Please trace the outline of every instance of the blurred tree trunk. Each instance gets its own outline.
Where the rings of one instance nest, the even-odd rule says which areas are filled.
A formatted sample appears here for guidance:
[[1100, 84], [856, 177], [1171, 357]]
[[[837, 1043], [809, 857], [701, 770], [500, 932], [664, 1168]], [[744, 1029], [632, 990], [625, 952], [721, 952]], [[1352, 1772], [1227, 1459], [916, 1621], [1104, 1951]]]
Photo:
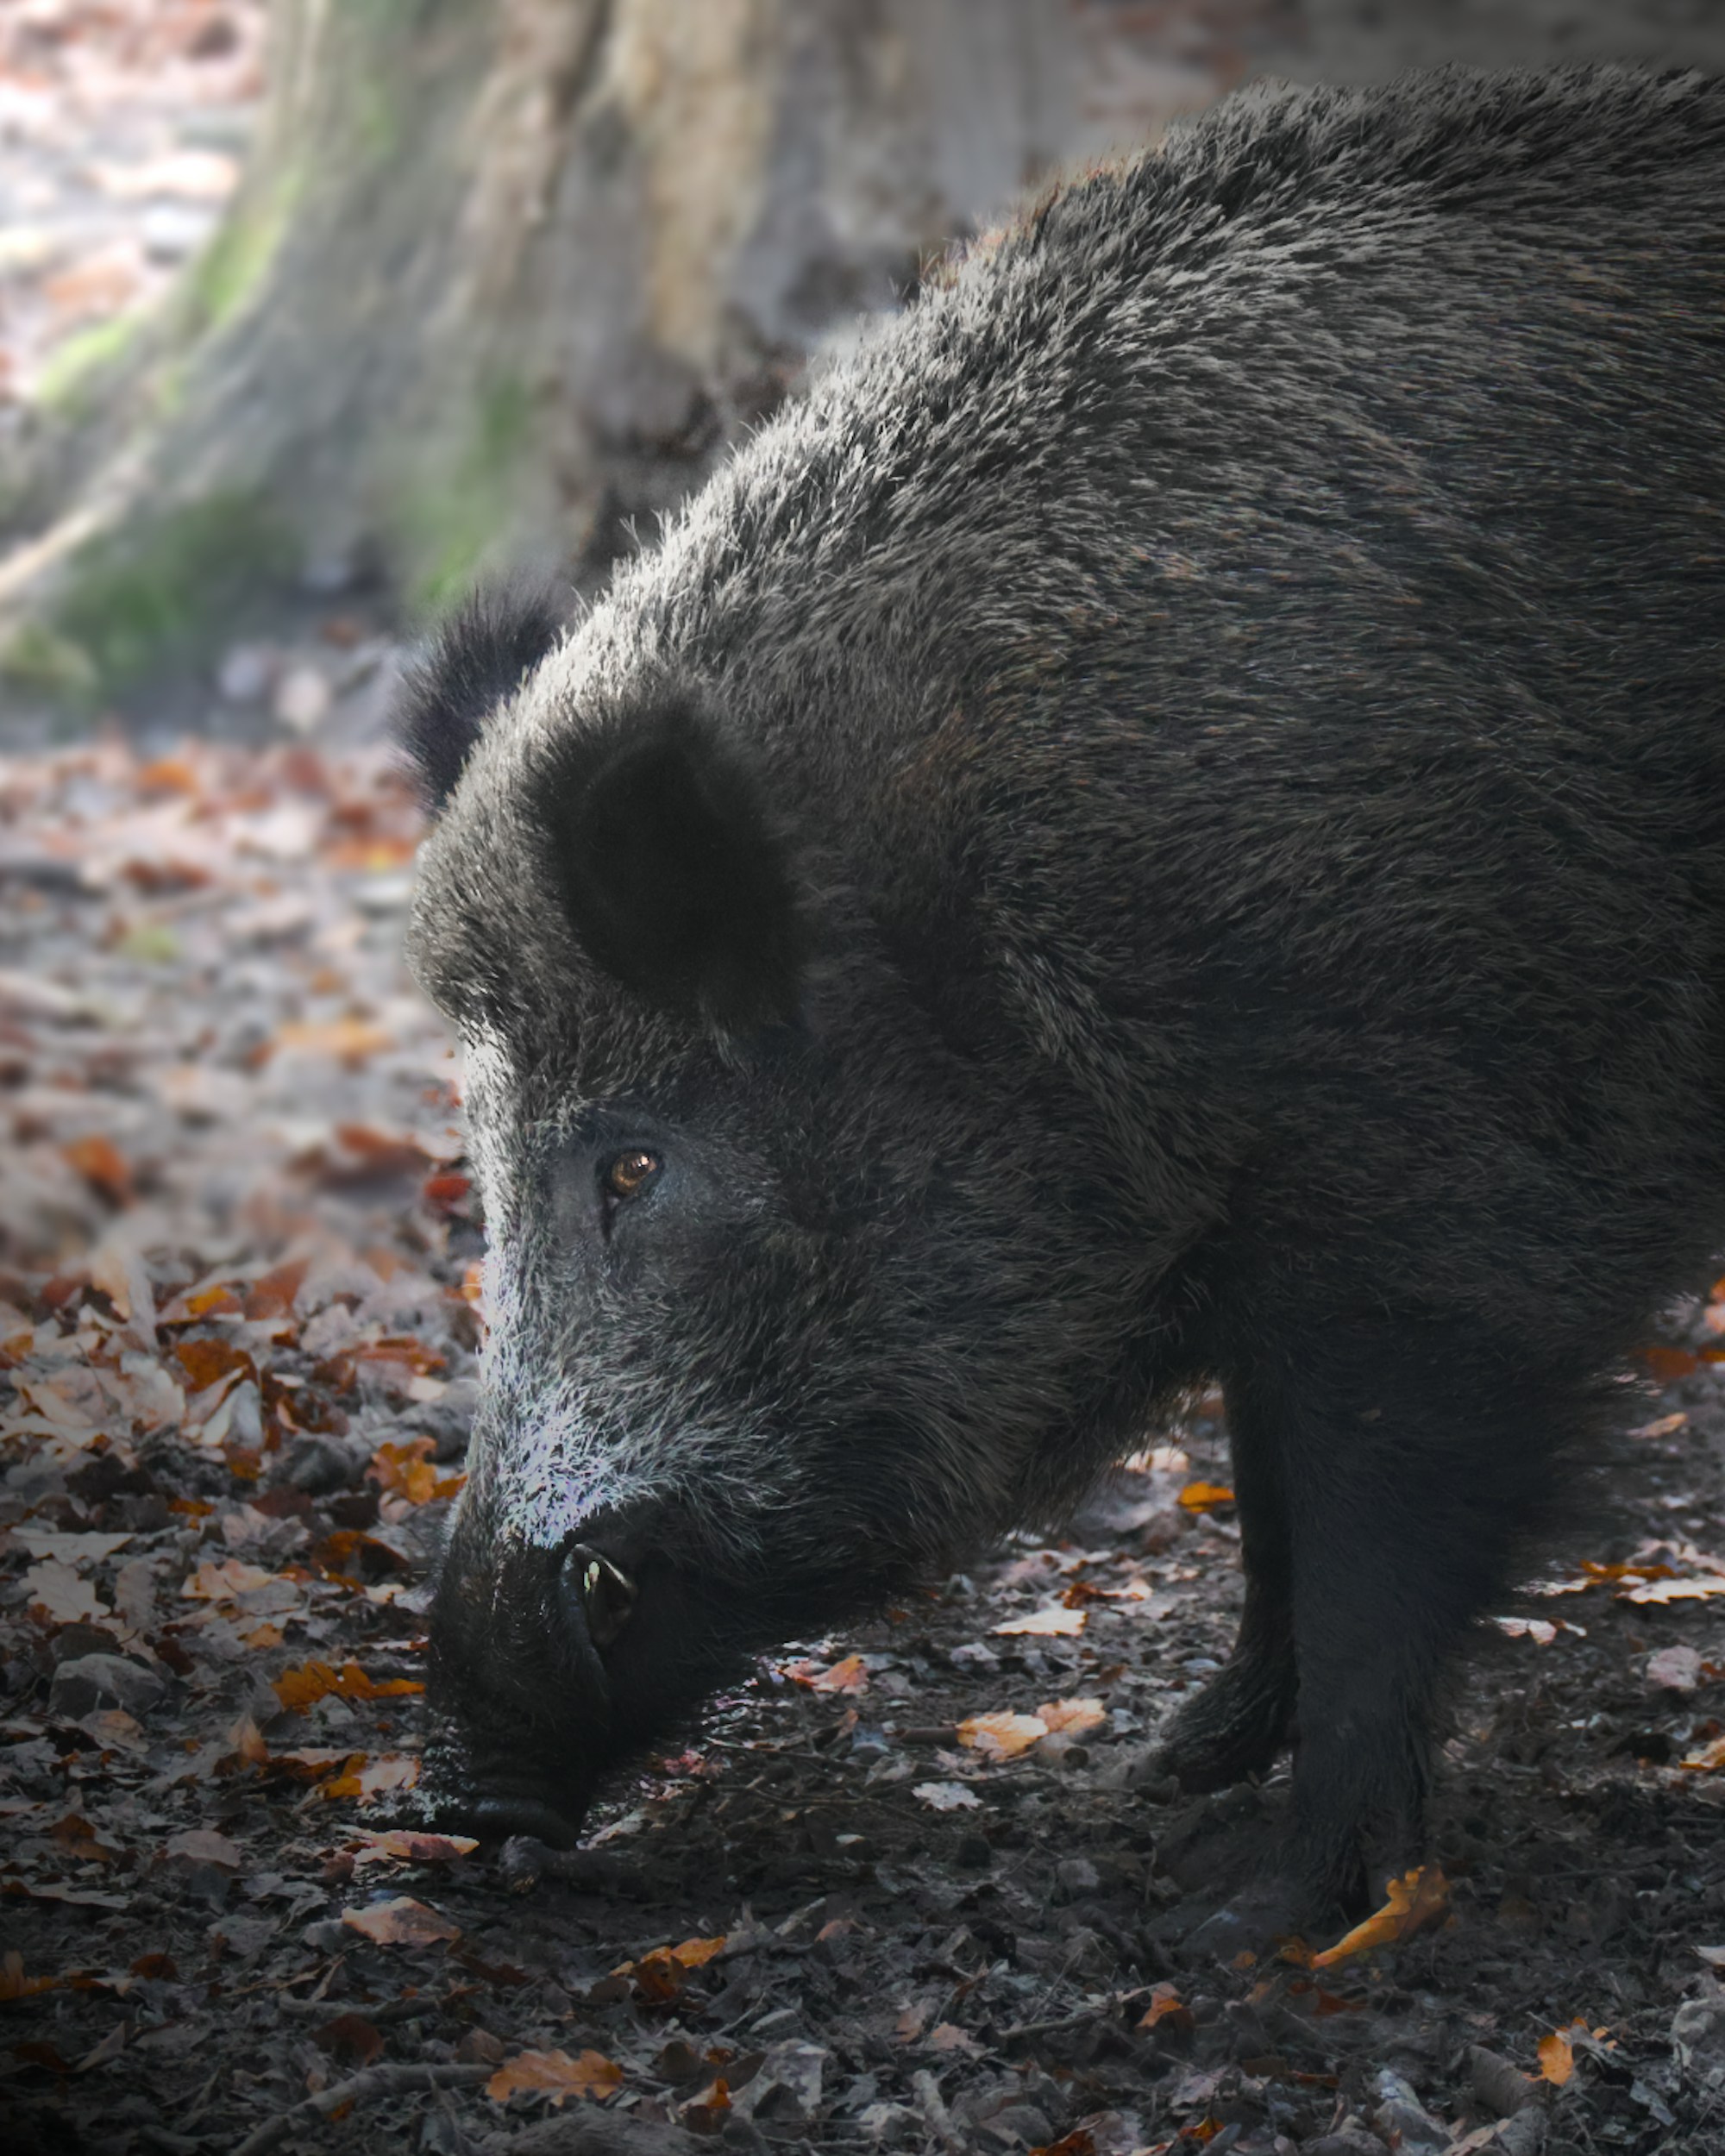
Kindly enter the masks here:
[[593, 581], [631, 533], [699, 482], [735, 431], [775, 404], [823, 335], [913, 283], [921, 257], [984, 219], [1049, 168], [1074, 142], [1074, 10], [1068, 0], [279, 0], [267, 106], [248, 172], [218, 237], [165, 310], [40, 421], [0, 494], [15, 551], [0, 567], [0, 667], [102, 693], [216, 633], [238, 597], [269, 579], [335, 586], [356, 571], [381, 572], [414, 611], [432, 605], [490, 562], [537, 559]]

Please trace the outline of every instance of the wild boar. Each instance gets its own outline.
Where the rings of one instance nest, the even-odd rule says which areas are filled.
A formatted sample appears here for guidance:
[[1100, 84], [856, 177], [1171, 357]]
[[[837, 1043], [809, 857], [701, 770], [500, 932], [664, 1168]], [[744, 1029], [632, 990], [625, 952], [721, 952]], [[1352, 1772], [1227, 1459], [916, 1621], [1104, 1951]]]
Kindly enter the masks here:
[[1557, 1456], [1600, 1426], [1648, 1320], [1725, 1242], [1725, 86], [1614, 68], [1414, 76], [1377, 91], [1250, 89], [1125, 165], [1087, 173], [970, 249], [751, 440], [573, 628], [538, 600], [470, 605], [420, 667], [402, 717], [438, 812], [418, 868], [410, 956], [466, 1049], [472, 1148], [488, 1213], [491, 1332], [469, 1469], [432, 1614], [433, 1772], [452, 1816], [567, 1843], [599, 1782], [769, 1645], [874, 1608], [1013, 1524], [1051, 1519], [1198, 1380], [1225, 1389], [1247, 1587], [1233, 1657], [1165, 1733], [1164, 1764], [1195, 1789], [1258, 1773], [1295, 1744], [1288, 1864], [1310, 1908], [1359, 1905], [1367, 1847], [1417, 1844], [1435, 1685], [1541, 1517]]

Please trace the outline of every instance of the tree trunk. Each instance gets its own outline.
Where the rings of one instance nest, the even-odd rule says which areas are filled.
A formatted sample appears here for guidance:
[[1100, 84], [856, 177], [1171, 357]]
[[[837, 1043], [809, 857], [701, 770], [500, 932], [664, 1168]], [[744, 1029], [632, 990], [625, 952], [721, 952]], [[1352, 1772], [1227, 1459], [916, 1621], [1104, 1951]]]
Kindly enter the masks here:
[[217, 630], [240, 594], [271, 577], [336, 586], [357, 572], [380, 572], [417, 612], [493, 564], [533, 560], [588, 580], [701, 478], [734, 433], [776, 404], [823, 335], [913, 284], [921, 259], [996, 211], [1074, 145], [1079, 122], [1072, 10], [1052, 0], [279, 0], [267, 107], [247, 178], [214, 244], [160, 316], [73, 399], [91, 416], [41, 428], [9, 491], [16, 550], [0, 569], [0, 637], [12, 675], [105, 693]]

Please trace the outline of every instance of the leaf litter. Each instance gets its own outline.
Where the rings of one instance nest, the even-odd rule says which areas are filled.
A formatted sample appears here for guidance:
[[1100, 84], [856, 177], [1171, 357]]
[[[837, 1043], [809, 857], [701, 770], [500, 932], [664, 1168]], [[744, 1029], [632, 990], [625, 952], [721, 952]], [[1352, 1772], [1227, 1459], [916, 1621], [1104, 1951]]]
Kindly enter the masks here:
[[1239, 1890], [1286, 1804], [1286, 1776], [1214, 1798], [1179, 1796], [1156, 1772], [1157, 1727], [1226, 1657], [1241, 1590], [1220, 1398], [1195, 1399], [1056, 1537], [1026, 1536], [845, 1638], [793, 1645], [597, 1812], [584, 1850], [492, 1849], [392, 1817], [422, 1745], [426, 1562], [460, 1480], [479, 1342], [482, 1229], [461, 1146], [458, 1069], [397, 957], [417, 811], [379, 758], [186, 746], [169, 772], [110, 743], [10, 762], [0, 779], [0, 1651], [1, 2114], [23, 2148], [422, 2150], [456, 2156], [563, 2116], [605, 2120], [617, 2149], [687, 2146], [1110, 2150], [1421, 2146], [1531, 2155], [1531, 2130], [1491, 2108], [1531, 2087], [1552, 2148], [1704, 2148], [1725, 2050], [1725, 1635], [1720, 1634], [1722, 1380], [1716, 1294], [1674, 1320], [1667, 1344], [1686, 1360], [1618, 1448], [1614, 1543], [1571, 1551], [1478, 1637], [1445, 1736], [1428, 1869], [1396, 1882], [1369, 1924], [1291, 1956], [1214, 1948], [1198, 1926]]

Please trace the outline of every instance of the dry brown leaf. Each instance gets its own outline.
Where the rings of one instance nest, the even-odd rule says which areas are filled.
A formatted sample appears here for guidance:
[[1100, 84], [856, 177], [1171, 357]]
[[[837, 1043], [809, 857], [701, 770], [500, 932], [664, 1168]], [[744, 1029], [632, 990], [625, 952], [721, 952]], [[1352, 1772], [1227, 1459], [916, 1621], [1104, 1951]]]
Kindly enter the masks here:
[[367, 1471], [386, 1494], [400, 1496], [414, 1506], [455, 1496], [466, 1482], [464, 1473], [440, 1476], [430, 1460], [436, 1446], [430, 1438], [420, 1437], [400, 1443], [385, 1441], [378, 1448]]
[[1181, 2000], [1176, 1985], [1172, 1981], [1164, 1980], [1152, 1986], [1150, 2004], [1138, 2024], [1140, 2028], [1151, 2028], [1165, 2022], [1170, 2029], [1183, 2034], [1189, 2034], [1195, 2025], [1191, 2009]]
[[0, 2002], [12, 2002], [55, 1988], [60, 1979], [52, 1977], [26, 1977], [22, 1953], [9, 1950], [0, 1960]]
[[273, 1320], [292, 1315], [294, 1303], [309, 1269], [309, 1260], [302, 1258], [280, 1264], [256, 1280], [247, 1292], [242, 1310], [249, 1320]]
[[72, 1140], [61, 1147], [61, 1155], [67, 1163], [103, 1196], [116, 1206], [129, 1203], [134, 1191], [133, 1169], [110, 1138], [96, 1132]]
[[864, 1658], [859, 1654], [851, 1654], [811, 1680], [811, 1689], [822, 1692], [839, 1694], [859, 1694], [868, 1690], [869, 1673]]
[[1314, 1969], [1327, 1968], [1360, 1953], [1396, 1946], [1446, 1917], [1449, 1907], [1449, 1885], [1440, 1866], [1429, 1865], [1407, 1871], [1400, 1879], [1387, 1882], [1385, 1904], [1330, 1947], [1311, 1956], [1308, 1965]]
[[957, 1726], [960, 1745], [980, 1751], [986, 1758], [1007, 1761], [1020, 1755], [1049, 1733], [1047, 1723], [1039, 1716], [1000, 1712], [969, 1717]]
[[544, 2095], [559, 2107], [571, 2096], [591, 2098], [608, 2096], [622, 2085], [623, 2068], [597, 2052], [585, 2049], [574, 2059], [561, 2050], [523, 2052], [506, 2063], [486, 2084], [486, 2093], [499, 2103], [519, 2091]]
[[1567, 2026], [1555, 2029], [1540, 2041], [1536, 2050], [1541, 2075], [1547, 2083], [1561, 2087], [1569, 2082], [1574, 2073], [1574, 2053], [1578, 2043], [1603, 2040], [1608, 2033], [1604, 2026], [1590, 2030], [1585, 2021], [1578, 2016]]
[[237, 1871], [244, 1863], [244, 1852], [228, 1837], [211, 1828], [193, 1828], [172, 1836], [166, 1845], [166, 1854], [171, 1858], [181, 1858], [194, 1863], [208, 1864], [226, 1871]]
[[633, 1980], [640, 1996], [660, 2002], [674, 1997], [682, 1989], [689, 1975], [719, 1953], [726, 1942], [723, 1934], [714, 1937], [693, 1938], [677, 1945], [657, 1947], [638, 1959], [620, 1965], [612, 1974]]
[[353, 1857], [356, 1867], [384, 1861], [428, 1863], [455, 1860], [470, 1854], [480, 1845], [474, 1838], [461, 1835], [451, 1836], [405, 1830], [390, 1830], [361, 1834]]
[[67, 1564], [52, 1559], [33, 1565], [23, 1576], [26, 1602], [34, 1616], [55, 1626], [97, 1620], [112, 1614], [92, 1587]]
[[454, 1940], [459, 1936], [459, 1927], [434, 1908], [410, 1897], [401, 1896], [361, 1909], [343, 1910], [341, 1921], [378, 1945], [421, 1946]]
[[281, 1050], [327, 1057], [354, 1066], [395, 1045], [392, 1035], [380, 1025], [357, 1017], [348, 1016], [330, 1021], [290, 1022], [280, 1028], [273, 1044]]
[[1101, 1727], [1107, 1720], [1107, 1711], [1101, 1700], [1094, 1697], [1060, 1699], [1043, 1704], [1036, 1709], [1036, 1714], [1044, 1722], [1051, 1733], [1078, 1736]]
[[181, 1597], [217, 1602], [232, 1600], [270, 1584], [277, 1576], [235, 1557], [202, 1564], [181, 1586]]
[[1198, 1512], [1235, 1502], [1235, 1493], [1231, 1488], [1200, 1480], [1187, 1483], [1179, 1493], [1177, 1502], [1187, 1510]]
[[323, 1784], [319, 1795], [330, 1801], [351, 1800], [367, 1803], [379, 1795], [412, 1788], [417, 1782], [421, 1764], [417, 1756], [387, 1755], [355, 1765], [352, 1761], [339, 1777]]

